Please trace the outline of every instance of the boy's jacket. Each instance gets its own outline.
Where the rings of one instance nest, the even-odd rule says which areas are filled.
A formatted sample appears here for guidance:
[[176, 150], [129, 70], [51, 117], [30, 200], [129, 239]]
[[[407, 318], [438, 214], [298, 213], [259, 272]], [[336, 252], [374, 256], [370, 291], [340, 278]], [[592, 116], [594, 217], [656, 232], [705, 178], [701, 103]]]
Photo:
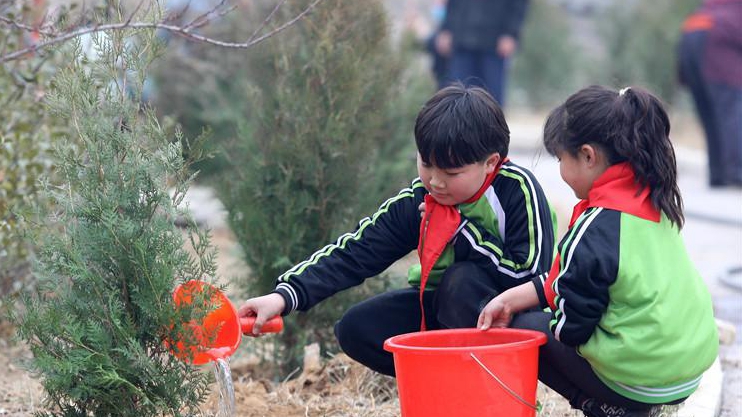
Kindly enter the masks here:
[[[472, 261], [489, 271], [497, 286], [502, 290], [524, 283], [535, 277], [545, 278], [553, 258], [555, 238], [555, 222], [553, 214], [540, 185], [529, 171], [511, 162], [505, 162], [492, 181], [490, 186], [476, 202], [459, 205], [461, 220], [458, 230], [431, 272], [425, 290], [434, 290], [440, 279], [444, 268], [456, 261]], [[285, 315], [296, 309], [305, 311], [331, 295], [361, 283], [367, 278], [381, 273], [393, 263], [416, 249], [419, 241], [421, 217], [419, 207], [428, 193], [418, 177], [411, 185], [383, 203], [375, 214], [361, 220], [354, 232], [341, 235], [337, 241], [322, 248], [280, 276], [275, 291], [283, 296], [286, 302]], [[419, 287], [419, 268], [412, 268], [409, 279], [411, 285]]]

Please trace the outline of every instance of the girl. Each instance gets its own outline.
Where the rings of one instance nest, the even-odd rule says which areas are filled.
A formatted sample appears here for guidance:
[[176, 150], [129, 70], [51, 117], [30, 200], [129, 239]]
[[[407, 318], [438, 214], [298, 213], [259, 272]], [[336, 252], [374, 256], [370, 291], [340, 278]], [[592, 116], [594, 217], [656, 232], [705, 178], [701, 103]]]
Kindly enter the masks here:
[[[561, 176], [581, 200], [575, 207], [568, 231], [559, 244], [557, 257], [545, 282], [536, 279], [502, 293], [488, 303], [479, 315], [478, 328], [508, 326], [540, 330], [550, 338], [540, 350], [539, 379], [569, 400], [571, 405], [589, 417], [628, 417], [649, 416], [662, 405], [682, 402], [697, 388], [702, 374], [717, 357], [718, 339], [710, 296], [701, 278], [689, 260], [680, 233], [683, 224], [682, 201], [676, 181], [676, 165], [674, 151], [669, 138], [669, 119], [660, 101], [645, 90], [626, 88], [618, 92], [599, 86], [592, 86], [576, 93], [549, 114], [544, 131], [544, 143], [548, 152], [559, 159]], [[511, 316], [539, 305], [551, 312], [533, 311]]]

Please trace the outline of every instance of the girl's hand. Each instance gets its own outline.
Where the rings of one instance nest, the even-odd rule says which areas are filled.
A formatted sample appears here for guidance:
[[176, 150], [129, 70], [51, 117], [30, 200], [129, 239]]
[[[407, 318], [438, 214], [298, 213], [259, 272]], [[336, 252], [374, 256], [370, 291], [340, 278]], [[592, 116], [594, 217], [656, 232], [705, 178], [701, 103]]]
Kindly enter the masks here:
[[478, 319], [477, 327], [482, 330], [486, 330], [492, 327], [496, 327], [503, 328], [508, 327], [512, 319], [512, 313], [511, 309], [502, 299], [502, 295], [498, 295], [487, 304], [481, 312]]
[[539, 305], [539, 301], [535, 285], [531, 282], [527, 282], [507, 290], [498, 295], [489, 302], [480, 313], [478, 320], [477, 327], [485, 331], [491, 327], [508, 327], [512, 319], [512, 315]]
[[256, 317], [252, 331], [252, 335], [256, 336], [260, 334], [262, 328], [266, 321], [281, 314], [285, 307], [285, 301], [282, 296], [276, 293], [272, 293], [266, 295], [249, 299], [238, 309], [238, 317]]
[[425, 209], [425, 204], [423, 201], [418, 207], [419, 212], [420, 210], [420, 215], [422, 219], [424, 217]]

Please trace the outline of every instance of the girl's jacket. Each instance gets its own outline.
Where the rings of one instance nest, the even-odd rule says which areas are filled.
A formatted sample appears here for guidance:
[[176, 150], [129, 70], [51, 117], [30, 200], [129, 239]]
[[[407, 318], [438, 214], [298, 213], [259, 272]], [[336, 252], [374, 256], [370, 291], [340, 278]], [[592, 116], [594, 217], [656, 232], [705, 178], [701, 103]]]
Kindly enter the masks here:
[[[529, 171], [509, 161], [503, 164], [489, 186], [477, 201], [457, 206], [461, 216], [459, 227], [435, 265], [424, 289], [432, 291], [440, 280], [443, 270], [453, 262], [472, 261], [489, 271], [497, 286], [502, 290], [530, 281], [534, 277], [545, 278], [553, 259], [555, 236], [555, 223], [552, 211], [539, 184]], [[395, 262], [417, 248], [420, 236], [421, 214], [419, 207], [427, 193], [419, 177], [406, 188], [382, 204], [376, 213], [360, 221], [355, 231], [340, 236], [337, 241], [322, 248], [280, 276], [275, 291], [286, 300], [285, 315], [296, 309], [305, 311], [326, 298], [340, 291], [362, 283], [365, 279], [379, 274]], [[412, 268], [409, 278], [410, 285], [419, 286], [419, 268]]]
[[557, 257], [546, 283], [534, 281], [543, 307], [550, 306], [553, 312], [551, 328], [557, 340], [576, 349], [588, 361], [599, 378], [616, 392], [635, 401], [659, 404], [687, 397], [698, 387], [702, 373], [711, 365], [717, 356], [718, 338], [710, 294], [687, 254], [679, 229], [652, 205], [647, 186], [643, 190], [634, 182], [634, 174], [629, 165], [625, 163], [612, 166], [594, 183], [587, 199], [578, 204], [568, 231], [559, 244]]

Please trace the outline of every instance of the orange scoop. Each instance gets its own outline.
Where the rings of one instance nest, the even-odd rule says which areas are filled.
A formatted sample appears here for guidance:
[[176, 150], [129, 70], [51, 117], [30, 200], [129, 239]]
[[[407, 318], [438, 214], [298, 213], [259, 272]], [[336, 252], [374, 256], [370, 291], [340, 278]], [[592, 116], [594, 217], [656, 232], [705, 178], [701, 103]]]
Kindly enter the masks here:
[[[193, 296], [202, 292], [207, 288], [212, 295], [211, 301], [218, 307], [204, 318], [203, 323], [190, 323], [188, 327], [193, 330], [197, 345], [187, 350], [182, 340], [176, 342], [175, 347], [172, 351], [175, 356], [183, 360], [190, 360], [194, 365], [199, 365], [232, 355], [236, 350], [241, 341], [242, 334], [250, 334], [256, 317], [240, 318], [234, 305], [223, 293], [211, 285], [202, 281], [192, 280], [176, 287], [173, 295], [176, 306], [189, 305], [193, 302]], [[261, 333], [279, 333], [283, 328], [283, 320], [279, 315], [267, 321], [261, 329]], [[213, 337], [205, 337], [205, 335], [216, 335]]]

